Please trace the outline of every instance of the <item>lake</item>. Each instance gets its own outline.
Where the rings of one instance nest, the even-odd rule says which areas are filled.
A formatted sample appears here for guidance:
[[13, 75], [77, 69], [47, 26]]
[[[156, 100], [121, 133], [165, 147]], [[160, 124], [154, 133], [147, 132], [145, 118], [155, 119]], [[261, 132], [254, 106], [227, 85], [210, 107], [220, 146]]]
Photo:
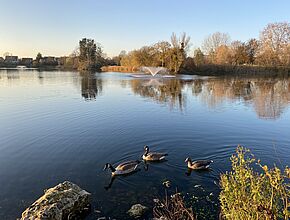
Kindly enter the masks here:
[[[92, 212], [87, 219], [97, 219], [94, 209], [101, 210], [104, 215], [122, 219], [127, 219], [127, 210], [137, 202], [152, 207], [154, 198], [164, 197], [165, 191], [163, 181], [170, 180], [172, 186], [168, 190], [169, 195], [177, 190], [181, 192], [198, 207], [208, 210], [213, 210], [213, 215], [209, 217], [201, 211], [200, 218], [215, 218], [218, 212], [219, 174], [230, 169], [230, 157], [235, 151], [236, 146], [240, 144], [248, 148], [267, 165], [275, 164], [280, 167], [290, 165], [290, 82], [289, 78], [245, 77], [204, 77], [181, 75], [176, 78], [158, 78], [147, 77], [136, 78], [128, 74], [112, 72], [108, 73], [82, 74], [75, 72], [24, 70], [0, 70], [0, 219], [14, 219], [21, 216], [22, 211], [43, 194], [43, 190], [66, 180], [72, 181], [92, 194]], [[110, 172], [102, 170], [106, 162], [117, 164], [122, 161], [140, 159], [145, 144], [153, 151], [165, 152], [169, 154], [166, 161], [159, 163], [142, 164], [139, 171], [129, 176], [116, 178], [111, 182]], [[187, 156], [193, 159], [210, 159], [214, 161], [211, 171], [188, 173], [184, 160]]]

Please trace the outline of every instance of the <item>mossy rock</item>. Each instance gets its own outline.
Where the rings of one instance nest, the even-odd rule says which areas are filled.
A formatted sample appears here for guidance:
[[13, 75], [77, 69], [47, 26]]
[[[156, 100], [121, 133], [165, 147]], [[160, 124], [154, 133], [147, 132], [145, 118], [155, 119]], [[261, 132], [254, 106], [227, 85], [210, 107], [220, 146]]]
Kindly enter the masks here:
[[147, 207], [140, 204], [136, 204], [134, 205], [133, 205], [127, 213], [129, 214], [129, 216], [135, 219], [138, 219], [145, 215], [149, 209]]
[[81, 188], [75, 184], [68, 181], [65, 181], [52, 188], [45, 190], [44, 195], [37, 200], [29, 207], [25, 210], [22, 214], [21, 220], [37, 220], [35, 219], [44, 220], [58, 220], [67, 219], [77, 215], [88, 210], [90, 199], [91, 194]]

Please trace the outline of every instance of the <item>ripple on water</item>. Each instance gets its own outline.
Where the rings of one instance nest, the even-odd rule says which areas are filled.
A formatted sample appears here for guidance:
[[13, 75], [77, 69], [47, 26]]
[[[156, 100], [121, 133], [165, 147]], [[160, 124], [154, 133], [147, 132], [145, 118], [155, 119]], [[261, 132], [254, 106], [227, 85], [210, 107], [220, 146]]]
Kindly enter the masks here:
[[[153, 198], [164, 196], [163, 181], [170, 180], [172, 186], [168, 192], [173, 192], [177, 189], [187, 194], [189, 198], [200, 197], [203, 202], [209, 194], [213, 193], [213, 200], [217, 202], [219, 190], [218, 183], [220, 174], [230, 169], [230, 157], [235, 151], [236, 146], [240, 144], [251, 149], [255, 155], [267, 164], [289, 164], [290, 126], [287, 120], [290, 116], [287, 98], [288, 91], [271, 89], [276, 81], [264, 88], [261, 79], [253, 79], [255, 85], [249, 94], [245, 94], [244, 79], [231, 79], [186, 77], [162, 80], [135, 79], [125, 74], [110, 73], [106, 74], [84, 75], [68, 72], [21, 72], [10, 74], [0, 71], [0, 189], [1, 219], [14, 219], [20, 216], [22, 210], [42, 194], [43, 190], [67, 179], [78, 184], [93, 194], [93, 208], [102, 209], [105, 214], [121, 219], [125, 219], [127, 210], [136, 202], [151, 206]], [[124, 161], [140, 159], [144, 151], [144, 145], [148, 145], [152, 151], [169, 153], [164, 162], [140, 164], [140, 170], [132, 175], [115, 178], [109, 189], [103, 188], [110, 184], [111, 176], [110, 171], [103, 171], [104, 164], [109, 162], [115, 165]], [[189, 171], [184, 161], [187, 156], [194, 160], [201, 159], [210, 159], [214, 161], [209, 171]], [[278, 100], [277, 106], [267, 103], [268, 99], [259, 96], [261, 90]], [[92, 214], [89, 219], [97, 217]], [[231, 84], [236, 80], [238, 85]]]

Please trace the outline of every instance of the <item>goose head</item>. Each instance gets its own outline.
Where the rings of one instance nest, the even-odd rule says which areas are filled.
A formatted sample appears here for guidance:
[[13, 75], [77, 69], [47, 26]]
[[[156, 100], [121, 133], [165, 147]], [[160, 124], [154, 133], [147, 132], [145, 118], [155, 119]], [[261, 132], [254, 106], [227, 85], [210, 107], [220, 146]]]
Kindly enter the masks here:
[[144, 155], [147, 155], [149, 151], [149, 148], [146, 144], [144, 147], [145, 152]]
[[109, 167], [109, 163], [106, 163], [103, 169], [104, 170], [108, 169]]
[[190, 158], [188, 156], [185, 160], [185, 163], [191, 162], [190, 163], [192, 162]]
[[110, 169], [113, 173], [115, 170], [115, 169], [110, 163], [106, 163], [103, 169], [103, 170]]

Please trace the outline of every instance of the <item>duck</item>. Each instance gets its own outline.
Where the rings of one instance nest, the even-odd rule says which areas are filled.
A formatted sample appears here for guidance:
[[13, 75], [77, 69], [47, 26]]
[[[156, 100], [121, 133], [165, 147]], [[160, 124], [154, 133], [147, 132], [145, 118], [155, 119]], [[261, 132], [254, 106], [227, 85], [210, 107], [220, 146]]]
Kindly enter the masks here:
[[121, 175], [129, 174], [135, 171], [136, 171], [137, 168], [140, 162], [141, 161], [135, 160], [133, 161], [128, 161], [121, 163], [116, 167], [114, 168], [110, 163], [106, 163], [103, 170], [110, 169], [112, 173], [112, 176]]
[[161, 161], [165, 159], [165, 155], [166, 156], [169, 154], [156, 152], [150, 152], [149, 154], [149, 148], [146, 144], [144, 147], [144, 149], [145, 151], [142, 157], [144, 161]]
[[208, 169], [209, 168], [211, 163], [213, 163], [213, 161], [211, 160], [202, 160], [192, 161], [189, 157], [185, 159], [185, 161], [187, 164], [188, 168], [193, 169], [191, 170], [195, 170]]

